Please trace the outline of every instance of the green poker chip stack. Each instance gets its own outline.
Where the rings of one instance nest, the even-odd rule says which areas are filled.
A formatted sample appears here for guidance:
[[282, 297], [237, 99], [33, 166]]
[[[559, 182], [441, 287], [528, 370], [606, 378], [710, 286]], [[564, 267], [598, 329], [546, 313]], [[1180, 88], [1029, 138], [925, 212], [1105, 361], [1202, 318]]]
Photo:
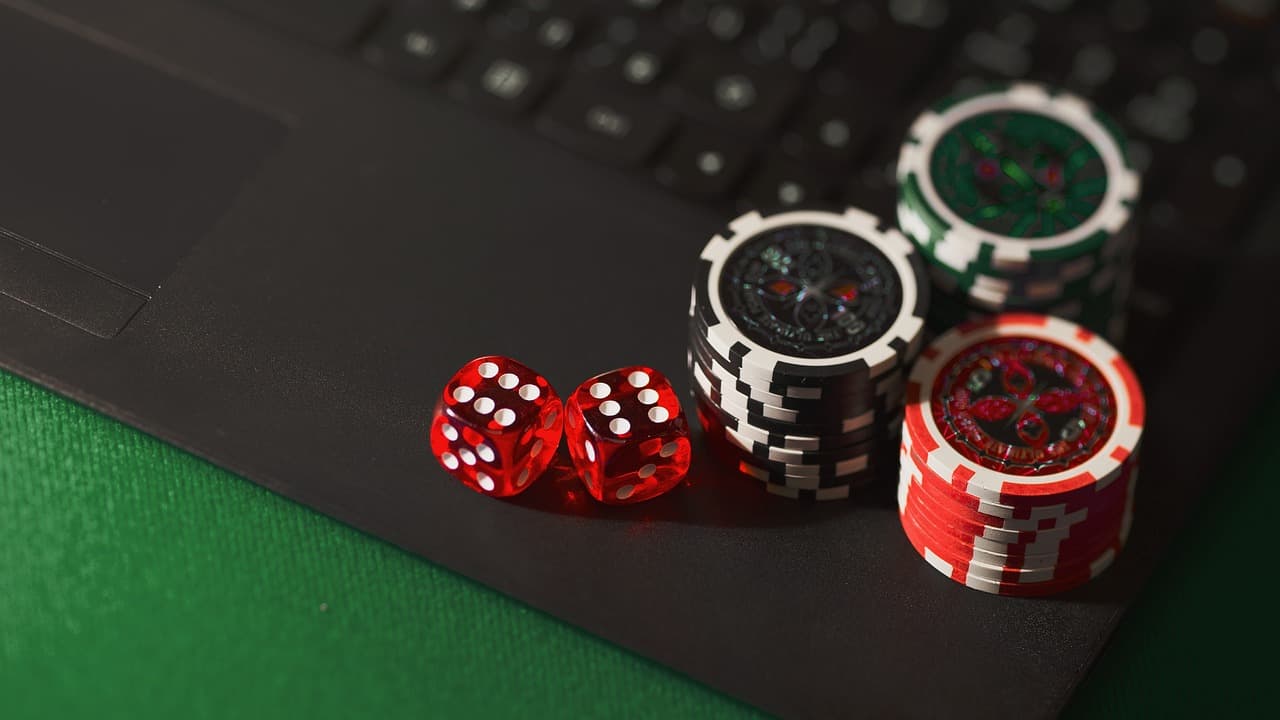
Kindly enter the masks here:
[[939, 102], [916, 119], [900, 151], [897, 169], [899, 226], [924, 255], [935, 291], [929, 321], [939, 331], [964, 321], [992, 313], [1026, 311], [1065, 317], [1117, 341], [1122, 333], [1132, 274], [1134, 235], [1132, 211], [1139, 195], [1140, 179], [1128, 159], [1123, 138], [1112, 121], [1080, 97], [1035, 84], [1018, 82]]

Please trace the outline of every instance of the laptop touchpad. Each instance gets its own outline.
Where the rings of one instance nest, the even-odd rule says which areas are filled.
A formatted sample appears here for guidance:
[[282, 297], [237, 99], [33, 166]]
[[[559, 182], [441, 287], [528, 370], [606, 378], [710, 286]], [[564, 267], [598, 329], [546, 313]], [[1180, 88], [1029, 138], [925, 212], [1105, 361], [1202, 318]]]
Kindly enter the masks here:
[[0, 292], [103, 337], [114, 336], [162, 283], [195, 242], [205, 235], [234, 199], [236, 192], [285, 134], [286, 128], [273, 118], [136, 59], [17, 12], [0, 7]]

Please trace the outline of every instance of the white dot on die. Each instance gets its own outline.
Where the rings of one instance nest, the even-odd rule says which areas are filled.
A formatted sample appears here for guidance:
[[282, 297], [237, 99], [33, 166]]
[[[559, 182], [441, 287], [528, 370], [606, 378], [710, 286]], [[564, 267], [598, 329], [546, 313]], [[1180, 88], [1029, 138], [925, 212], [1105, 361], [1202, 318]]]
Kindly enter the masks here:
[[596, 382], [591, 385], [589, 389], [589, 394], [596, 399], [600, 399], [608, 396], [610, 392], [610, 389], [608, 385], [602, 382]]
[[453, 398], [458, 402], [462, 403], [469, 402], [475, 395], [474, 390], [468, 386], [458, 386], [453, 392]]
[[656, 465], [651, 463], [645, 465], [640, 468], [637, 474], [639, 478], [646, 479], [653, 475], [656, 471]]
[[537, 438], [530, 449], [530, 455], [537, 456], [541, 452], [544, 446], [544, 442], [541, 438]]
[[543, 422], [543, 429], [549, 429], [553, 425], [558, 415], [558, 410], [553, 408], [547, 413]]
[[443, 423], [440, 428], [441, 434], [447, 439], [452, 442], [457, 440], [459, 436], [458, 431], [451, 425], [447, 423]]
[[514, 373], [505, 373], [498, 377], [498, 385], [504, 389], [511, 389], [515, 387], [519, 384], [519, 379]]
[[648, 416], [651, 421], [655, 423], [662, 423], [669, 419], [669, 413], [663, 406], [654, 406], [648, 410]]
[[659, 397], [658, 392], [650, 388], [647, 388], [642, 390], [638, 393], [637, 398], [642, 404], [648, 405], [652, 405], [658, 401]]
[[650, 381], [650, 376], [646, 373], [642, 371], [634, 371], [628, 375], [628, 381], [633, 387], [642, 388], [648, 385]]
[[482, 488], [486, 491], [493, 491], [496, 486], [493, 478], [486, 473], [482, 472], [477, 472], [477, 481], [481, 488]]
[[473, 407], [479, 414], [487, 414], [495, 409], [495, 403], [491, 398], [485, 397], [480, 397], [473, 402]]
[[476, 461], [476, 457], [472, 451], [466, 448], [458, 449], [458, 453], [464, 463], [470, 466], [475, 465]]
[[500, 408], [494, 415], [494, 419], [500, 426], [507, 427], [516, 421], [516, 413], [512, 410], [508, 408]]
[[482, 459], [486, 462], [492, 463], [495, 459], [495, 454], [492, 448], [486, 444], [481, 444], [476, 447], [476, 452], [479, 456]]
[[672, 441], [667, 443], [660, 449], [659, 453], [661, 457], [669, 457], [675, 454], [680, 444], [676, 441]]
[[440, 458], [441, 462], [450, 470], [456, 470], [459, 466], [458, 458], [451, 453], [445, 451]]
[[530, 384], [526, 384], [519, 389], [518, 393], [521, 398], [527, 401], [532, 401], [537, 399], [540, 395], [540, 390], [536, 385]]
[[498, 374], [499, 368], [494, 362], [484, 362], [477, 367], [477, 371], [480, 376], [484, 378], [491, 378]]
[[617, 435], [623, 435], [629, 432], [631, 428], [629, 421], [624, 418], [616, 418], [610, 421], [609, 426], [610, 431]]
[[620, 487], [616, 490], [615, 495], [619, 500], [625, 500], [631, 496], [635, 489], [634, 485], [629, 484]]
[[588, 461], [593, 462], [596, 460], [596, 455], [595, 450], [593, 446], [590, 441], [584, 441], [584, 450]]
[[517, 486], [522, 487], [528, 482], [530, 474], [530, 468], [526, 467], [520, 473], [517, 478]]
[[618, 402], [611, 400], [607, 400], [600, 404], [599, 409], [602, 414], [608, 417], [611, 417], [617, 415], [621, 408]]

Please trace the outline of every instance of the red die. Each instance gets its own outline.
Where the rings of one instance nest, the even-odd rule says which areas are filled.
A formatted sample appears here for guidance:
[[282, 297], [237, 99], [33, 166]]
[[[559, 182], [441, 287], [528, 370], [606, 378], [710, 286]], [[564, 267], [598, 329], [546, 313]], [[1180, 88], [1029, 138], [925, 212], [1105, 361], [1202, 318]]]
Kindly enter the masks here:
[[563, 409], [561, 401], [544, 377], [512, 359], [500, 356], [485, 356], [474, 359], [461, 368], [447, 384], [435, 412], [430, 432], [431, 450], [442, 466], [469, 487], [481, 493], [499, 496], [515, 495], [530, 487], [551, 461], [559, 444], [563, 428]]
[[691, 454], [687, 423], [676, 393], [663, 375], [647, 367], [633, 366], [602, 374], [588, 380], [576, 389], [567, 402], [567, 434], [570, 454], [581, 477], [592, 496], [599, 501], [618, 504], [639, 502], [658, 496], [678, 484], [688, 470]]

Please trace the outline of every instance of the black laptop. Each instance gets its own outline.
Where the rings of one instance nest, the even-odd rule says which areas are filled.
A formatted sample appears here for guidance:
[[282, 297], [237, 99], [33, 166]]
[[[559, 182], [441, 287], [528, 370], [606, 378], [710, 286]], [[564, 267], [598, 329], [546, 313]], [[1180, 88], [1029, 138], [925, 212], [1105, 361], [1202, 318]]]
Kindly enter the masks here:
[[[765, 709], [786, 716], [1043, 717], [1057, 713], [1224, 457], [1277, 368], [1268, 313], [1280, 267], [1280, 194], [1274, 182], [1280, 123], [1280, 9], [1275, 1], [1036, 0], [982, 3], [935, 0], [747, 2], [675, 0], [0, 0], [0, 365], [310, 506]], [[425, 435], [433, 400], [454, 369], [477, 354], [505, 353], [541, 371], [561, 389], [606, 369], [640, 362], [683, 378], [687, 294], [695, 258], [706, 239], [743, 209], [852, 204], [892, 218], [892, 163], [910, 118], [934, 99], [973, 82], [1024, 78], [1045, 81], [1090, 97], [1122, 121], [1145, 177], [1136, 291], [1125, 350], [1143, 378], [1151, 410], [1132, 542], [1109, 572], [1077, 591], [1040, 601], [993, 597], [957, 586], [923, 563], [900, 533], [890, 485], [847, 503], [804, 504], [771, 497], [698, 454], [689, 486], [638, 507], [618, 508], [572, 502], [569, 477], [546, 480], [511, 502], [482, 497], [449, 479], [431, 459]]]

